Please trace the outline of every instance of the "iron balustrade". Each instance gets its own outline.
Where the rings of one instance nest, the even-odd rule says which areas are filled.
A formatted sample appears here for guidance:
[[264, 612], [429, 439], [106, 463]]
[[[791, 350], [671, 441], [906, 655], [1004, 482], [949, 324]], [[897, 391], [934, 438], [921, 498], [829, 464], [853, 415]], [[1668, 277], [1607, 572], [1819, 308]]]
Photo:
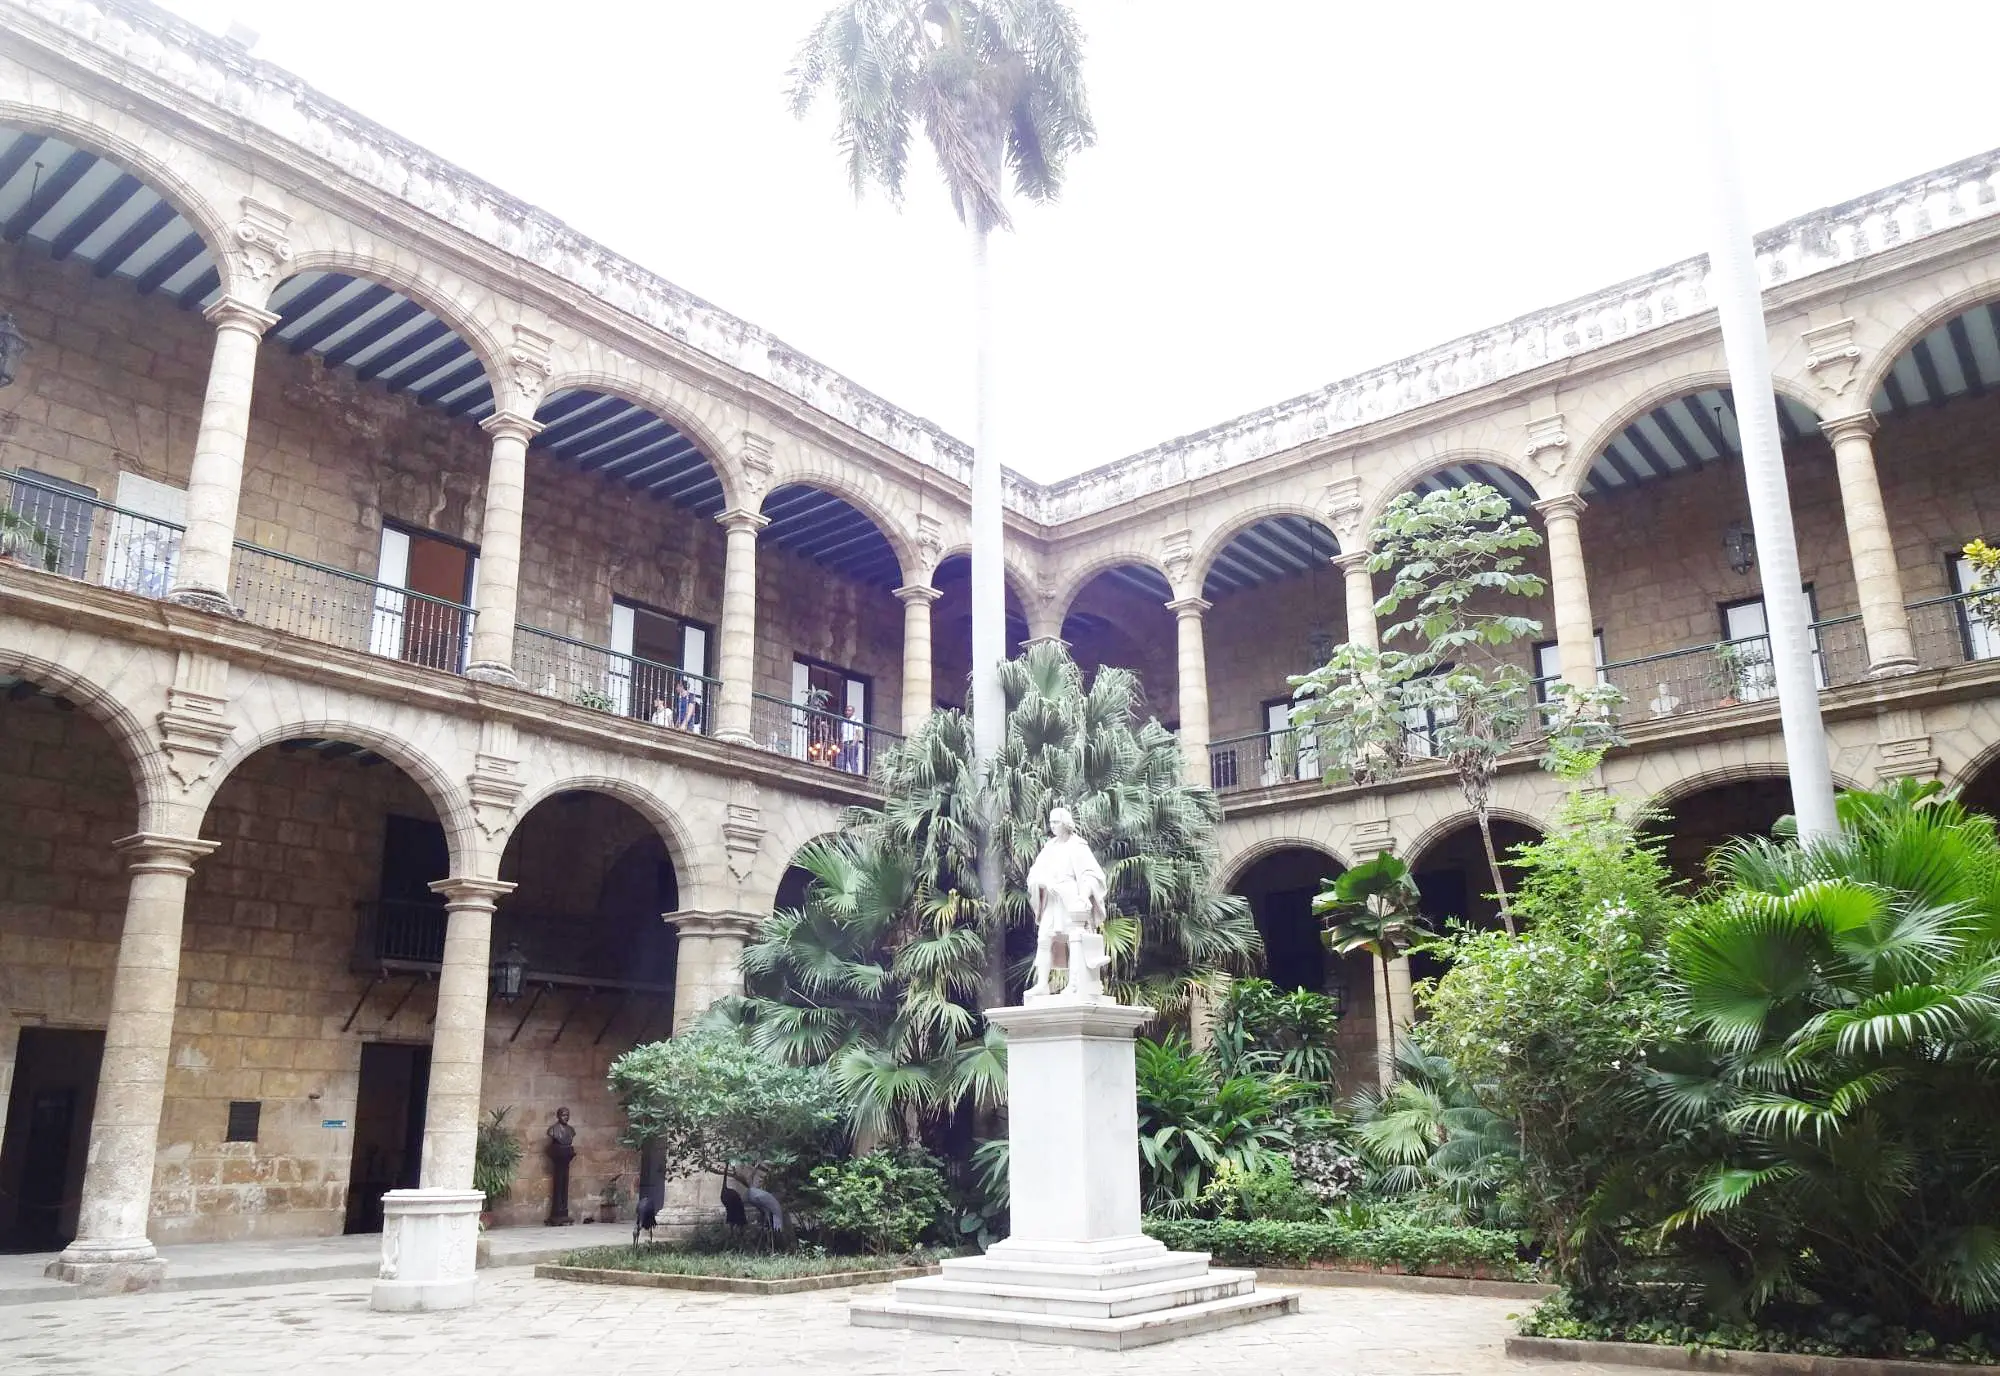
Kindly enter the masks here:
[[307, 639], [454, 673], [462, 672], [468, 657], [475, 613], [471, 607], [239, 541], [235, 548], [232, 599], [247, 622]]
[[752, 742], [770, 752], [864, 777], [872, 775], [887, 748], [901, 741], [901, 736], [855, 718], [761, 693], [752, 693]]
[[439, 965], [443, 960], [448, 913], [442, 901], [398, 900], [385, 899], [357, 903], [356, 962], [362, 969], [389, 960]]
[[1302, 781], [1315, 781], [1323, 776], [1316, 731], [1309, 734], [1304, 728], [1287, 728], [1211, 741], [1208, 747], [1212, 791], [1222, 795]]
[[1907, 608], [1914, 652], [1920, 668], [1941, 669], [2000, 657], [2000, 623], [1982, 618], [1974, 609], [1974, 594], [1964, 593], [1912, 603]]
[[711, 731], [711, 714], [721, 688], [719, 680], [534, 627], [517, 626], [513, 667], [524, 688], [580, 706], [665, 727], [704, 734]]
[[12, 518], [0, 530], [0, 557], [76, 580], [152, 598], [163, 598], [173, 583], [184, 527], [105, 502], [90, 495], [18, 473], [0, 473], [6, 485], [6, 508]]
[[[1770, 638], [1762, 634], [1608, 663], [1600, 673], [1626, 697], [1617, 717], [1622, 725], [1704, 712], [1777, 698], [1777, 682]], [[1868, 675], [1868, 655], [1860, 617], [1855, 615], [1812, 622], [1809, 631], [1815, 677], [1822, 688], [1858, 681]]]

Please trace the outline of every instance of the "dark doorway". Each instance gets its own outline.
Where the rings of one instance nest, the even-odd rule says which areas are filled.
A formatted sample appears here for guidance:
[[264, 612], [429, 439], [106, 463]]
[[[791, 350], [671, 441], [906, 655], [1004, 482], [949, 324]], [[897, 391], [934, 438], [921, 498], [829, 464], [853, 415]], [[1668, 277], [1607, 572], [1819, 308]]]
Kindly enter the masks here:
[[20, 1031], [4, 1141], [0, 1141], [0, 1252], [58, 1251], [75, 1237], [95, 1094], [104, 1042], [103, 1031], [29, 1027]]
[[382, 1194], [391, 1189], [407, 1189], [419, 1186], [430, 1059], [429, 1046], [392, 1043], [364, 1043], [361, 1049], [359, 1084], [353, 1124], [353, 1148], [344, 1232], [351, 1233], [380, 1232], [383, 1225]]
[[1679, 798], [1666, 809], [1664, 815], [1648, 823], [1642, 833], [1650, 839], [1664, 839], [1664, 857], [1676, 877], [1697, 888], [1709, 881], [1708, 862], [1717, 850], [1741, 837], [1770, 837], [1778, 821], [1793, 811], [1788, 776], [1742, 780], [1714, 785]]

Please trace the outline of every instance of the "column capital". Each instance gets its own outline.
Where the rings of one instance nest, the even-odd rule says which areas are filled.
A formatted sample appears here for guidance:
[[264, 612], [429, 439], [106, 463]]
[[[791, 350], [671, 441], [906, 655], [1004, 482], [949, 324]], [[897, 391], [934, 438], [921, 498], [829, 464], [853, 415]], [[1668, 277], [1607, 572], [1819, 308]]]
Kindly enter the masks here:
[[1330, 561], [1344, 572], [1350, 574], [1358, 570], [1367, 572], [1366, 563], [1372, 556], [1372, 551], [1364, 548], [1338, 553], [1330, 557]]
[[894, 589], [894, 596], [907, 606], [913, 603], [933, 603], [941, 597], [941, 591], [926, 584], [914, 583]]
[[481, 429], [496, 440], [505, 438], [518, 439], [525, 443], [531, 440], [545, 428], [545, 424], [530, 417], [507, 411], [497, 411], [479, 423]]
[[746, 531], [753, 534], [761, 530], [769, 524], [769, 518], [760, 513], [741, 508], [733, 508], [716, 515], [715, 520], [729, 532]]
[[1193, 617], [1198, 618], [1212, 608], [1212, 603], [1198, 596], [1184, 596], [1169, 601], [1164, 605], [1179, 617], [1184, 618]]
[[481, 907], [491, 909], [497, 900], [514, 891], [517, 885], [505, 881], [468, 876], [456, 876], [433, 882], [428, 886], [432, 891], [446, 898], [448, 906]]
[[223, 296], [203, 311], [204, 317], [219, 330], [237, 330], [259, 337], [282, 320], [280, 315], [235, 297]]
[[160, 833], [140, 832], [113, 841], [114, 849], [126, 855], [129, 870], [137, 872], [192, 874], [194, 862], [218, 849], [218, 841]]
[[663, 914], [662, 919], [681, 936], [732, 937], [747, 943], [755, 934], [763, 919], [760, 915], [734, 910], [712, 911], [697, 911], [689, 910]]
[[1579, 493], [1566, 492], [1533, 502], [1534, 508], [1546, 518], [1557, 518], [1578, 519], [1588, 504]]
[[1821, 421], [1819, 427], [1830, 442], [1837, 444], [1846, 439], [1871, 437], [1878, 430], [1878, 420], [1872, 411], [1865, 410]]

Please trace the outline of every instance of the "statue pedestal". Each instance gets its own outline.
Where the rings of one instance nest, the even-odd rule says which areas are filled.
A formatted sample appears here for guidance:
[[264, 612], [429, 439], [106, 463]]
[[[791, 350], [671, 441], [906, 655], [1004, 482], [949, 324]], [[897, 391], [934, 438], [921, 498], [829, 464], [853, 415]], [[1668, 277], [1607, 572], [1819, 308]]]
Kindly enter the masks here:
[[470, 1306], [475, 1300], [479, 1234], [478, 1221], [485, 1197], [478, 1191], [419, 1189], [389, 1191], [383, 1195], [382, 1267], [371, 1293], [371, 1309], [396, 1312], [447, 1310]]
[[1297, 1311], [1295, 1292], [1258, 1292], [1253, 1271], [1210, 1269], [1206, 1253], [1173, 1253], [1141, 1231], [1133, 1037], [1153, 1010], [1058, 994], [1024, 1006], [987, 1010], [1008, 1040], [1011, 1236], [981, 1256], [946, 1261], [939, 1276], [899, 1282], [888, 1297], [853, 1300], [848, 1307], [853, 1324], [1069, 1345], [1124, 1349]]

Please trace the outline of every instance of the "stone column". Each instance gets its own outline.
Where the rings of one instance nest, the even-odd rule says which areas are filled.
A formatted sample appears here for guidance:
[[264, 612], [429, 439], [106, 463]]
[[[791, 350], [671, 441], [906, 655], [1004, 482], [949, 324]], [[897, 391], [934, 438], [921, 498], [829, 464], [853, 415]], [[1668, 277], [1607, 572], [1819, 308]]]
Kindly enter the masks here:
[[88, 1292], [110, 1293], [156, 1286], [166, 1271], [147, 1236], [152, 1182], [175, 1008], [186, 892], [194, 861], [215, 849], [215, 841], [142, 832], [114, 843], [127, 857], [131, 877], [123, 929], [119, 943], [81, 1199], [77, 1237], [47, 1269], [49, 1277], [81, 1284]]
[[525, 461], [528, 443], [544, 426], [530, 418], [509, 412], [497, 412], [480, 424], [492, 439], [474, 603], [476, 609], [466, 676], [484, 681], [511, 684], [517, 681], [513, 666], [524, 505]]
[[1186, 596], [1167, 602], [1167, 608], [1176, 614], [1178, 630], [1178, 688], [1180, 715], [1180, 739], [1186, 783], [1199, 787], [1211, 786], [1209, 755], [1209, 707], [1202, 616], [1213, 604], [1197, 596]]
[[1543, 516], [1549, 557], [1556, 637], [1563, 682], [1583, 690], [1596, 684], [1595, 636], [1578, 520], [1585, 504], [1577, 494], [1562, 494], [1533, 504]]
[[931, 716], [934, 708], [932, 629], [932, 605], [941, 595], [938, 590], [925, 584], [914, 583], [897, 589], [895, 594], [905, 607], [901, 729], [904, 736], [911, 736]]
[[[687, 911], [663, 915], [677, 935], [672, 1036], [682, 1035], [720, 999], [744, 991], [739, 961], [744, 947], [756, 933], [758, 916], [736, 911], [711, 912]], [[671, 1236], [700, 1225], [722, 1221], [720, 1192], [724, 1182], [711, 1174], [668, 1180], [658, 1220]]]
[[1332, 561], [1342, 570], [1345, 589], [1348, 643], [1372, 649], [1380, 648], [1374, 608], [1375, 598], [1372, 575], [1367, 568], [1368, 553], [1366, 549], [1335, 555]]
[[716, 517], [727, 533], [723, 604], [719, 638], [718, 672], [720, 679], [715, 733], [719, 739], [740, 744], [752, 744], [752, 697], [755, 657], [756, 577], [757, 534], [769, 521], [758, 513], [734, 508]]
[[1877, 421], [1872, 412], [1864, 411], [1824, 421], [1820, 427], [1832, 444], [1871, 673], [1880, 676], [1913, 672], [1917, 666], [1895, 551], [1872, 450]]
[[204, 313], [216, 328], [216, 339], [191, 467], [186, 500], [186, 521], [169, 600], [228, 615], [237, 614], [232, 598], [231, 567], [258, 346], [264, 332], [279, 321], [280, 316], [225, 295]]
[[384, 1194], [383, 1264], [371, 1295], [371, 1308], [396, 1311], [453, 1309], [471, 1305], [476, 1293], [475, 1269], [481, 1194], [472, 1188], [475, 1141], [479, 1117], [490, 971], [491, 926], [496, 900], [514, 889], [511, 883], [474, 877], [453, 877], [430, 885], [446, 899], [448, 922], [438, 986], [419, 1188]]

